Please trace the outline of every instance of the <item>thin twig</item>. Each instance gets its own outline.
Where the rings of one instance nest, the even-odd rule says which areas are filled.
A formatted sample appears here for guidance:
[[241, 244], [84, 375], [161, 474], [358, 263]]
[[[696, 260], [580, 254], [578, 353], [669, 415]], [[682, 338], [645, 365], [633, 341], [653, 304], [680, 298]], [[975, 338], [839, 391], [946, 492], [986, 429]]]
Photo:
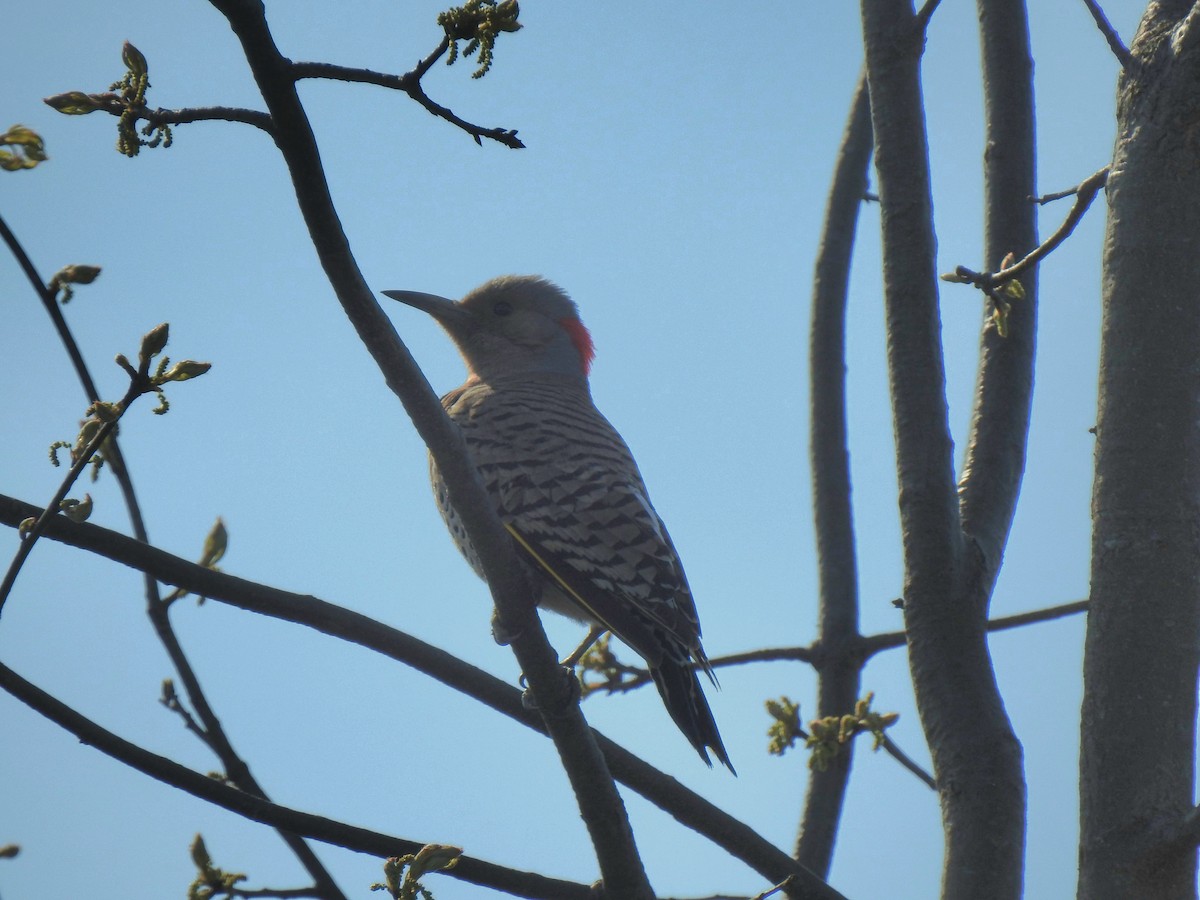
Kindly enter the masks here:
[[[1040, 622], [1049, 621], [1086, 611], [1088, 607], [1088, 600], [1081, 600], [1046, 608], [989, 620], [986, 626], [987, 631], [1000, 631]], [[860, 644], [860, 651], [869, 657], [880, 651], [903, 646], [906, 642], [906, 634], [902, 631], [875, 634], [864, 637]]]
[[[154, 127], [188, 124], [204, 121], [223, 121], [250, 125], [272, 135], [275, 131], [269, 113], [245, 108], [217, 106], [173, 109], [141, 107], [135, 109], [136, 118], [132, 124], [143, 121]], [[128, 106], [115, 94], [88, 94], [97, 107], [96, 111], [102, 111], [117, 117], [124, 115]]]
[[[176, 707], [167, 705], [182, 716], [187, 726], [218, 756], [228, 778], [240, 788], [270, 800], [250, 773], [249, 767], [234, 751], [219, 720], [210, 707], [189, 661], [185, 655], [169, 620], [168, 607], [162, 600], [157, 581], [147, 573], [144, 580], [147, 611], [159, 639], [166, 650], [192, 704], [203, 722], [202, 727], [175, 697]], [[46, 285], [23, 246], [1, 217], [0, 234], [18, 262], [53, 323], [90, 401], [94, 403], [100, 399], [96, 386], [77, 343], [53, 294]], [[105, 454], [126, 504], [135, 537], [141, 542], [150, 544], [141, 508], [115, 434], [110, 434]], [[322, 897], [332, 900], [346, 900], [329, 872], [302, 838], [282, 831], [280, 836], [312, 877]]]
[[[60, 505], [75, 483], [79, 476], [103, 444], [116, 428], [118, 417], [103, 424], [79, 455], [63, 479], [49, 503], [42, 509], [33, 526], [21, 536], [19, 545], [0, 585], [0, 611], [2, 611], [6, 601], [26, 560], [51, 519], [60, 514]], [[138, 396], [140, 392], [131, 386], [122, 404], [127, 410], [129, 401]]]
[[1137, 64], [1129, 49], [1124, 44], [1115, 29], [1111, 24], [1096, 0], [1082, 0], [1093, 17], [1095, 23], [1105, 38], [1110, 48], [1118, 60], [1123, 70], [1128, 72]]
[[[250, 774], [250, 770], [233, 749], [218, 719], [209, 706], [195, 673], [176, 636], [154, 577], [145, 575], [146, 609], [157, 634], [204, 725], [200, 726], [175, 697], [175, 707], [167, 706], [184, 717], [185, 723], [220, 759], [228, 778], [245, 791], [270, 799]], [[25, 249], [4, 220], [0, 219], [0, 235], [22, 269], [49, 316], [89, 400], [94, 403], [101, 399], [94, 380], [58, 304]], [[150, 540], [137, 496], [114, 433], [109, 433], [106, 456], [121, 491], [136, 538], [148, 545]], [[344, 896], [312, 848], [296, 835], [280, 834], [283, 840], [312, 877], [323, 896], [331, 900], [344, 900]], [[0, 593], [0, 607], [5, 604]]]
[[1002, 285], [1017, 278], [1028, 269], [1039, 262], [1055, 249], [1072, 233], [1100, 190], [1106, 185], [1110, 167], [1106, 166], [1082, 182], [1077, 188], [1061, 195], [1075, 194], [1076, 198], [1074, 205], [1062, 224], [1051, 236], [1021, 260], [994, 273], [980, 273], [963, 266], [956, 267], [954, 276], [943, 276], [943, 279], [971, 284], [990, 294]]
[[881, 746], [884, 750], [902, 765], [926, 784], [931, 789], [937, 791], [936, 780], [923, 768], [913, 760], [896, 745], [894, 741], [885, 734]]
[[326, 79], [369, 84], [403, 92], [421, 105], [432, 114], [453, 124], [470, 135], [480, 145], [483, 137], [513, 149], [522, 149], [526, 146], [517, 137], [517, 131], [503, 128], [485, 128], [466, 121], [447, 108], [433, 101], [426, 93], [421, 83], [421, 78], [448, 47], [448, 39], [444, 38], [442, 44], [413, 70], [402, 75], [395, 75], [359, 68], [353, 68], [326, 63], [306, 62], [296, 62], [291, 64], [291, 74], [298, 79]]

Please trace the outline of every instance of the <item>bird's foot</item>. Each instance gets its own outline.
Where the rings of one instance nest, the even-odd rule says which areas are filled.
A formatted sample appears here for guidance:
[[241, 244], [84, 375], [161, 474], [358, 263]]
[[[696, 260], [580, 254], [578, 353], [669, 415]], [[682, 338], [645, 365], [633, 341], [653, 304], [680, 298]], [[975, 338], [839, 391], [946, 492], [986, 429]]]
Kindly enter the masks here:
[[522, 629], [512, 629], [501, 619], [499, 611], [494, 609], [491, 619], [491, 625], [493, 638], [496, 643], [501, 646], [506, 646], [510, 644], [522, 634]]
[[[574, 704], [578, 703], [582, 695], [582, 687], [572, 668], [563, 668], [559, 670], [562, 676], [561, 687], [555, 690], [552, 698], [553, 702], [549, 712], [560, 713]], [[524, 689], [521, 696], [522, 707], [530, 711], [541, 711], [541, 707], [533, 693], [532, 689], [527, 686], [527, 678], [523, 673], [518, 681]]]

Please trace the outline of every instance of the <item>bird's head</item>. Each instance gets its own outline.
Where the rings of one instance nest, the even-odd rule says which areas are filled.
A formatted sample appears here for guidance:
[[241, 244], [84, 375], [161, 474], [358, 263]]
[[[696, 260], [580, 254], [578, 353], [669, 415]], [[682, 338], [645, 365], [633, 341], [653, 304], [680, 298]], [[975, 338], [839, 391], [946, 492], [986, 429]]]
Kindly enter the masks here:
[[550, 373], [586, 378], [595, 353], [590, 334], [579, 319], [577, 307], [565, 292], [552, 283], [538, 276], [502, 276], [481, 285], [456, 302], [436, 295], [406, 291], [382, 291], [384, 295], [432, 315], [452, 338], [462, 354], [472, 378], [487, 381], [502, 377]]

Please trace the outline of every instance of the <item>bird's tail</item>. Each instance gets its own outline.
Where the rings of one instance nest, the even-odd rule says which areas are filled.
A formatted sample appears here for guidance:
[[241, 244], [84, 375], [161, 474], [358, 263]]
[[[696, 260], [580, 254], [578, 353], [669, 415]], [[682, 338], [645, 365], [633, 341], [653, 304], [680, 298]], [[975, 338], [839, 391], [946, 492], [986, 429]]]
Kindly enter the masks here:
[[690, 664], [668, 658], [650, 669], [656, 686], [671, 717], [708, 766], [713, 765], [706, 750], [711, 749], [714, 755], [736, 776], [736, 771], [730, 762], [709, 705], [698, 680], [696, 669]]

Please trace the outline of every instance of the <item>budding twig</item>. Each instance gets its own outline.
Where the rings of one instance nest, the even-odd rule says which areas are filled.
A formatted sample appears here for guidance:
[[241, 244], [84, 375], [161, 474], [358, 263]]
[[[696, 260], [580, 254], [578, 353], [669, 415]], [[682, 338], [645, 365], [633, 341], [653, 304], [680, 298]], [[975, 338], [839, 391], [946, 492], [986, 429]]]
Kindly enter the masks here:
[[1074, 230], [1098, 193], [1106, 184], [1110, 168], [1106, 166], [1071, 190], [1042, 198], [1034, 198], [1034, 202], [1045, 202], [1074, 194], [1076, 198], [1074, 205], [1062, 224], [1052, 235], [1025, 257], [993, 273], [977, 272], [964, 266], [958, 266], [953, 273], [942, 274], [941, 278], [948, 282], [970, 284], [991, 295], [1003, 285], [1016, 279], [1058, 247]]
[[151, 362], [161, 354], [168, 340], [169, 328], [165, 322], [143, 336], [136, 370], [123, 355], [118, 354], [116, 361], [130, 376], [130, 384], [124, 397], [117, 403], [94, 402], [88, 409], [88, 416], [72, 449], [72, 465], [53, 497], [34, 522], [22, 524], [21, 533], [22, 539], [0, 586], [0, 612], [24, 563], [50, 519], [64, 508], [64, 499], [86, 466], [93, 460], [133, 401], [144, 394], [153, 393], [159, 395], [160, 405], [154, 410], [157, 414], [166, 412], [167, 406], [163, 385], [169, 382], [186, 380], [204, 374], [211, 364], [185, 360], [168, 369], [169, 358], [162, 357], [155, 371], [150, 371]]

